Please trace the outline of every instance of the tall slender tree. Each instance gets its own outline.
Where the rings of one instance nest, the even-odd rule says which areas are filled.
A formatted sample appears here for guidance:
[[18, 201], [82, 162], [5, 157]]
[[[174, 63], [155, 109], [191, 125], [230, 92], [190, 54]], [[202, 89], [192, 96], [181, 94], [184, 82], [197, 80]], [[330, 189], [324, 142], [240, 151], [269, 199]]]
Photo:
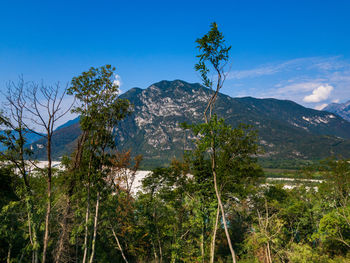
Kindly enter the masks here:
[[26, 102], [24, 96], [26, 84], [22, 77], [20, 77], [18, 82], [9, 82], [7, 88], [7, 92], [5, 96], [7, 101], [5, 105], [6, 109], [6, 113], [2, 112], [0, 116], [0, 124], [5, 130], [4, 134], [1, 136], [0, 141], [7, 149], [6, 151], [1, 151], [0, 154], [2, 155], [3, 159], [8, 161], [15, 166], [22, 179], [24, 188], [24, 196], [26, 207], [28, 230], [32, 253], [32, 262], [38, 262], [39, 250], [40, 247], [38, 239], [38, 223], [35, 219], [35, 214], [33, 200], [33, 194], [29, 176], [30, 170], [25, 158], [29, 155], [29, 150], [26, 146], [26, 139], [28, 131], [25, 127], [25, 108]]
[[[211, 30], [201, 38], [196, 40], [200, 54], [196, 56], [199, 58], [199, 62], [195, 65], [195, 69], [200, 72], [202, 80], [204, 86], [210, 89], [212, 92], [210, 96], [204, 112], [204, 118], [205, 122], [208, 126], [210, 135], [210, 150], [211, 168], [216, 196], [221, 213], [225, 231], [233, 262], [236, 263], [236, 257], [228, 230], [225, 213], [220, 191], [217, 180], [217, 159], [215, 135], [214, 127], [216, 116], [213, 116], [213, 111], [219, 92], [223, 86], [226, 76], [225, 67], [227, 64], [229, 56], [229, 51], [232, 46], [226, 46], [223, 34], [219, 31], [216, 23], [215, 22], [211, 24]], [[216, 80], [212, 81], [208, 75], [212, 70], [216, 76]], [[213, 91], [213, 85], [215, 85], [215, 89]], [[214, 258], [215, 257], [211, 256], [213, 262]], [[213, 249], [211, 253], [215, 253]], [[215, 237], [215, 232], [212, 237]]]
[[[83, 149], [89, 157], [87, 180], [87, 201], [85, 221], [84, 246], [83, 263], [87, 262], [88, 256], [88, 223], [90, 216], [90, 207], [91, 189], [92, 183], [95, 183], [96, 191], [96, 201], [91, 252], [89, 262], [93, 262], [95, 251], [100, 198], [100, 191], [98, 188], [98, 182], [106, 174], [103, 170], [107, 167], [108, 159], [108, 154], [107, 149], [112, 149], [115, 147], [114, 134], [114, 129], [119, 121], [125, 117], [130, 112], [131, 108], [128, 101], [119, 98], [119, 88], [114, 81], [115, 77], [114, 73], [115, 68], [110, 65], [106, 65], [99, 68], [92, 67], [89, 71], [83, 72], [80, 76], [72, 78], [72, 84], [68, 91], [72, 95], [78, 100], [78, 105], [72, 110], [76, 113], [80, 114], [80, 125], [83, 132], [82, 138], [84, 138]], [[96, 176], [93, 181], [91, 176], [94, 172]]]
[[[49, 242], [50, 224], [50, 219], [52, 203], [52, 177], [53, 173], [52, 164], [52, 143], [54, 132], [57, 126], [57, 122], [69, 112], [73, 104], [73, 103], [67, 106], [64, 103], [67, 87], [62, 90], [59, 83], [54, 86], [48, 86], [43, 84], [39, 85], [32, 83], [26, 94], [26, 99], [29, 103], [24, 106], [29, 113], [28, 118], [30, 123], [26, 123], [26, 128], [32, 132], [44, 137], [46, 141], [46, 151], [48, 164], [45, 170], [47, 182], [47, 204], [45, 220], [45, 231], [43, 241], [42, 263], [45, 263], [47, 258], [47, 250]], [[38, 130], [43, 130], [43, 133], [39, 133]]]
[[[27, 193], [28, 219], [30, 227], [30, 233], [34, 254], [34, 261], [38, 262], [38, 251], [37, 226], [33, 219], [33, 205], [30, 200], [31, 199], [30, 186], [28, 176], [28, 168], [25, 159], [28, 159], [26, 154], [27, 150], [25, 148], [27, 133], [36, 134], [45, 139], [48, 165], [45, 169], [37, 168], [46, 174], [47, 184], [47, 204], [45, 220], [45, 231], [43, 241], [42, 262], [46, 262], [47, 249], [49, 241], [51, 205], [52, 201], [51, 192], [52, 194], [52, 138], [57, 122], [69, 112], [71, 106], [65, 104], [64, 100], [66, 93], [66, 89], [62, 90], [58, 82], [55, 86], [48, 86], [43, 84], [39, 85], [35, 83], [25, 83], [21, 77], [18, 84], [11, 82], [8, 86], [8, 91], [6, 96], [9, 115], [7, 119], [3, 118], [4, 123], [9, 129], [7, 139], [8, 153], [12, 152], [12, 157], [7, 156], [16, 166], [22, 175]], [[32, 165], [36, 166], [34, 161]]]

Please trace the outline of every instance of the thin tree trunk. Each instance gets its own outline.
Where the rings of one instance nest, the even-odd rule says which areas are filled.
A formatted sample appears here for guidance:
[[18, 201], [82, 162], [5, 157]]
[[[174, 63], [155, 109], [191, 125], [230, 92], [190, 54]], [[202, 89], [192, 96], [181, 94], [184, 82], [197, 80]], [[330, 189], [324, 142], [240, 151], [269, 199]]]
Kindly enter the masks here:
[[35, 250], [34, 257], [34, 262], [37, 263], [39, 262], [38, 257], [39, 259], [38, 250]]
[[231, 254], [233, 263], [236, 263], [236, 258], [235, 253], [233, 249], [227, 226], [224, 209], [221, 199], [217, 184], [217, 176], [215, 166], [216, 168], [215, 157], [215, 149], [212, 141], [212, 148], [213, 152], [212, 159], [212, 170], [214, 181], [214, 185], [215, 191], [220, 209], [221, 211], [222, 219], [224, 224], [224, 228], [227, 239]]
[[47, 156], [48, 160], [47, 177], [47, 208], [45, 222], [45, 230], [43, 248], [42, 263], [46, 263], [46, 258], [47, 248], [49, 240], [49, 225], [51, 210], [51, 186], [52, 180], [51, 182], [52, 176], [52, 169], [51, 148], [51, 136], [48, 131], [47, 144]]
[[[32, 228], [33, 247], [34, 261], [36, 263], [38, 263], [38, 255], [39, 245], [37, 237], [37, 229], [36, 225], [33, 220], [33, 217], [31, 217], [32, 224], [30, 225], [32, 225], [31, 230]], [[30, 215], [33, 216], [33, 214]]]
[[[28, 229], [30, 242], [33, 247], [33, 243], [32, 230], [31, 219], [30, 212], [28, 210], [28, 203], [27, 205], [27, 209], [28, 225]], [[27, 200], [26, 203], [28, 202]]]
[[155, 224], [157, 233], [157, 240], [159, 248], [159, 253], [160, 261], [158, 262], [162, 263], [163, 262], [162, 258], [163, 260], [162, 253], [162, 249], [160, 240], [159, 229], [157, 224]]
[[7, 263], [10, 263], [11, 261], [11, 253], [12, 245], [10, 242], [7, 255]]
[[128, 263], [128, 262], [124, 254], [123, 250], [121, 246], [118, 238], [116, 234], [115, 233], [113, 226], [112, 228], [112, 232], [115, 239], [117, 243], [118, 247], [121, 252], [123, 258], [126, 263]]
[[21, 263], [23, 259], [24, 255], [24, 250], [21, 254], [21, 256], [18, 262], [19, 263]]
[[201, 262], [204, 263], [205, 259], [204, 246], [204, 236], [203, 225], [202, 228], [200, 240], [200, 244], [201, 256]]
[[95, 213], [94, 224], [94, 228], [92, 244], [92, 249], [90, 258], [89, 263], [92, 263], [94, 258], [95, 248], [96, 243], [97, 229], [98, 218], [99, 202], [100, 198], [100, 194], [98, 191], [97, 195], [96, 206]]
[[155, 245], [153, 241], [152, 240], [153, 251], [154, 255], [155, 263], [158, 263], [159, 262], [157, 253], [156, 252]]
[[30, 242], [32, 246], [33, 250], [32, 253], [33, 263], [37, 263], [38, 261], [38, 250], [39, 246], [37, 238], [36, 225], [34, 222], [33, 217], [33, 207], [32, 203], [30, 199], [31, 198], [30, 196], [29, 189], [27, 189], [26, 194], [26, 204], [28, 219], [28, 226]]
[[[224, 225], [225, 232], [230, 250], [232, 258], [232, 263], [236, 263], [236, 257], [232, 245], [227, 226], [224, 209], [219, 191], [217, 184], [216, 163], [216, 150], [214, 138], [214, 133], [212, 127], [209, 128], [211, 128], [210, 132], [211, 136], [211, 148], [212, 152], [210, 156], [211, 158], [211, 165], [213, 177], [215, 191], [218, 202], [218, 205], [220, 209]], [[221, 88], [223, 83], [221, 80], [222, 80], [222, 76], [220, 71], [219, 68], [215, 67], [216, 72], [217, 70], [218, 76], [217, 87], [214, 93], [211, 97], [204, 112], [204, 116], [205, 122], [207, 125], [209, 123], [207, 113], [209, 109], [209, 120], [213, 119], [212, 118], [212, 113], [218, 93]]]
[[267, 247], [268, 259], [269, 263], [272, 263], [272, 261], [270, 249], [269, 242], [267, 243]]
[[219, 204], [218, 204], [216, 216], [216, 220], [215, 221], [213, 233], [211, 245], [210, 256], [210, 263], [214, 263], [215, 251], [216, 234], [217, 232], [219, 218], [220, 212]]
[[70, 214], [70, 208], [71, 206], [70, 197], [71, 196], [67, 195], [67, 200], [63, 215], [62, 232], [60, 236], [58, 248], [55, 258], [55, 262], [58, 263], [59, 263], [61, 259], [61, 255], [62, 255], [65, 249], [65, 242], [67, 242], [68, 236], [68, 218]]
[[[88, 244], [87, 246], [88, 238], [88, 222], [90, 214], [89, 215], [90, 208], [89, 193], [88, 196], [88, 202], [86, 211], [85, 224], [85, 229], [84, 242], [84, 246], [83, 263], [87, 262], [86, 261], [87, 257]], [[88, 187], [88, 194], [90, 190]]]
[[201, 259], [202, 263], [206, 262], [205, 261], [205, 247], [204, 249], [205, 245], [204, 239], [205, 225], [205, 219], [203, 215], [203, 202], [201, 205], [202, 218], [201, 216], [202, 219], [201, 224], [202, 224], [201, 227], [200, 245], [201, 255]]
[[161, 243], [159, 239], [159, 235], [158, 237], [158, 243], [159, 249], [160, 259], [160, 263], [164, 262], [162, 260], [163, 257], [162, 256], [162, 250]]
[[86, 263], [87, 258], [88, 244], [88, 222], [90, 215], [90, 186], [91, 188], [90, 182], [91, 170], [92, 160], [92, 156], [90, 152], [90, 154], [88, 176], [88, 184], [87, 201], [87, 205], [85, 221], [85, 227], [84, 246], [84, 250], [83, 259], [83, 263]]
[[48, 190], [47, 197], [48, 199], [47, 208], [45, 220], [45, 232], [44, 237], [43, 248], [42, 263], [44, 263], [46, 262], [47, 244], [48, 246], [49, 236], [49, 224], [51, 209], [51, 178], [48, 178]]
[[26, 164], [24, 158], [24, 137], [22, 131], [22, 126], [20, 125], [19, 133], [20, 145], [19, 149], [20, 153], [20, 163], [19, 165], [22, 176], [25, 189], [26, 208], [27, 210], [28, 220], [29, 236], [33, 251], [32, 252], [33, 263], [38, 263], [38, 252], [39, 246], [37, 236], [37, 227], [35, 222], [34, 221], [34, 210], [33, 206], [32, 197], [29, 181], [29, 180], [26, 168]]
[[[69, 233], [68, 229], [70, 222], [69, 222], [71, 211], [72, 202], [71, 201], [73, 195], [74, 187], [76, 182], [75, 175], [76, 172], [80, 167], [82, 156], [83, 151], [83, 147], [87, 137], [87, 133], [85, 130], [79, 138], [73, 161], [73, 165], [70, 168], [70, 172], [74, 174], [72, 178], [68, 179], [70, 180], [69, 187], [67, 193], [67, 197], [65, 210], [63, 215], [62, 232], [60, 236], [59, 244], [57, 254], [55, 260], [56, 263], [60, 263], [61, 257], [64, 252], [65, 247], [65, 243], [69, 245]], [[77, 258], [77, 253], [75, 253], [75, 257]], [[78, 244], [76, 241], [76, 248]]]

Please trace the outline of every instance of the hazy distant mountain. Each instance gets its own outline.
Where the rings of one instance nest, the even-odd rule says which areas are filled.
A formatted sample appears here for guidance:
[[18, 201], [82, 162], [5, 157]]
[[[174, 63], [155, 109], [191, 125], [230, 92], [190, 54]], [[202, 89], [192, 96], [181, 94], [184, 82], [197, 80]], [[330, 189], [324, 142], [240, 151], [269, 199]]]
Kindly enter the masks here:
[[[26, 144], [29, 145], [39, 140], [42, 137], [38, 134], [33, 132], [27, 131], [26, 133], [25, 131], [25, 136]], [[6, 147], [0, 143], [0, 151], [2, 151], [6, 149]], [[2, 130], [0, 130], [0, 135], [5, 135], [5, 132]], [[15, 136], [16, 136], [16, 133], [14, 132], [11, 133]]]
[[[324, 158], [333, 154], [340, 154], [350, 157], [350, 123], [332, 113], [310, 109], [288, 100], [246, 98], [232, 98], [226, 95], [219, 94], [215, 109], [219, 116], [224, 118], [233, 126], [243, 123], [251, 124], [259, 131], [260, 143], [265, 149], [265, 157], [280, 159], [296, 158], [301, 159], [317, 159]], [[132, 149], [135, 154], [143, 154], [146, 162], [156, 164], [168, 163], [174, 157], [181, 157], [184, 148], [190, 147], [190, 136], [189, 131], [184, 132], [180, 125], [184, 122], [201, 122], [203, 118], [203, 112], [210, 94], [210, 91], [199, 84], [192, 84], [179, 80], [158, 82], [145, 89], [135, 88], [130, 90], [120, 97], [129, 99], [135, 109], [132, 115], [128, 117], [118, 125], [116, 143], [119, 149]], [[79, 124], [75, 122], [58, 130], [54, 137], [54, 153], [57, 158], [68, 151], [72, 151], [74, 143], [80, 133]]]
[[57, 131], [63, 128], [74, 125], [75, 124], [79, 123], [80, 119], [80, 117], [77, 117], [73, 119], [68, 121], [60, 126], [56, 128], [55, 132], [56, 131]]
[[322, 110], [327, 111], [337, 114], [346, 120], [350, 121], [350, 101], [348, 101], [344, 103], [332, 103], [327, 106]]

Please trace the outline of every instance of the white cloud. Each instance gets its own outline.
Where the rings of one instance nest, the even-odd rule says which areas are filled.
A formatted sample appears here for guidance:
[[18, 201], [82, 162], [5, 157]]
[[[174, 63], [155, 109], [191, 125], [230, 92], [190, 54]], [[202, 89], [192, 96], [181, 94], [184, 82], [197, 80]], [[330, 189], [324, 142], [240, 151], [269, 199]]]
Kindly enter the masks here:
[[320, 104], [322, 105], [318, 105], [314, 108], [317, 110], [322, 110], [329, 104]]
[[339, 103], [340, 100], [339, 99], [336, 99], [332, 100], [332, 103]]
[[333, 87], [329, 85], [322, 85], [313, 90], [312, 94], [304, 97], [303, 101], [309, 103], [315, 103], [326, 100], [330, 95], [333, 89]]
[[115, 74], [115, 81], [114, 79], [113, 84], [119, 87], [120, 88], [122, 84], [121, 77], [117, 74]]
[[118, 86], [118, 93], [119, 95], [123, 93], [123, 92], [120, 87], [121, 87], [122, 83], [122, 81], [120, 75], [116, 74], [115, 73], [115, 78], [113, 82], [114, 85], [117, 86]]

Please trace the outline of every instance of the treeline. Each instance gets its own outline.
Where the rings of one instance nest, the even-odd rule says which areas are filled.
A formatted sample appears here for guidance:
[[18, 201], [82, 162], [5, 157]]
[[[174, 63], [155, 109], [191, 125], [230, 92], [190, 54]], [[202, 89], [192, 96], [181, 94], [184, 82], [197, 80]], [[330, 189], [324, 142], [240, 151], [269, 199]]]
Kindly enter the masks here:
[[[213, 192], [209, 161], [197, 160], [191, 166], [191, 177], [187, 175], [190, 167], [174, 162], [170, 168], [160, 168], [153, 171], [144, 181], [144, 190], [133, 196], [123, 184], [105, 181], [101, 192], [94, 262], [209, 262], [217, 209], [217, 201]], [[251, 187], [248, 196], [238, 192], [228, 191], [223, 195], [230, 234], [240, 262], [348, 262], [350, 236], [349, 211], [349, 163], [332, 161], [327, 166], [329, 179], [316, 189], [297, 188], [285, 191], [281, 186], [259, 187]], [[32, 249], [28, 228], [28, 223], [20, 178], [8, 168], [2, 167], [0, 171], [1, 175], [1, 244], [1, 261], [5, 262], [8, 256], [12, 262], [30, 262], [32, 258]], [[64, 255], [58, 262], [81, 262], [84, 254], [84, 231], [87, 202], [87, 187], [82, 178], [77, 178], [72, 197], [69, 221], [66, 226], [68, 234], [64, 249]], [[49, 250], [49, 262], [53, 262], [58, 250], [63, 230], [67, 198], [64, 194], [67, 190], [67, 174], [57, 171], [53, 183], [54, 187]], [[45, 209], [45, 177], [39, 175], [31, 178], [33, 200], [38, 228], [39, 245], [42, 243]], [[227, 262], [230, 257], [221, 219], [217, 230], [215, 246], [215, 262]], [[88, 220], [88, 250], [91, 251], [94, 221], [92, 217]], [[92, 215], [96, 215], [96, 187], [91, 192]], [[122, 182], [133, 177], [129, 170], [124, 170], [125, 174], [116, 175]]]
[[306, 166], [311, 166], [318, 163], [320, 161], [318, 160], [312, 160], [292, 159], [275, 159], [263, 158], [259, 158], [259, 163], [262, 167], [266, 168], [279, 169], [284, 169], [299, 170]]
[[[132, 107], [127, 100], [120, 99], [118, 88], [114, 82], [114, 68], [109, 65], [91, 69], [72, 79], [70, 86], [60, 92], [59, 85], [53, 87], [23, 82], [9, 84], [7, 108], [0, 115], [1, 127], [5, 127], [0, 139], [6, 150], [1, 153], [0, 180], [0, 260], [5, 262], [152, 262], [156, 263], [177, 262], [350, 262], [350, 163], [346, 160], [330, 160], [317, 167], [325, 179], [318, 187], [298, 187], [288, 190], [279, 185], [268, 185], [264, 180], [263, 172], [256, 158], [261, 153], [256, 132], [252, 126], [243, 125], [233, 128], [215, 115], [215, 100], [224, 83], [230, 47], [226, 45], [222, 34], [214, 22], [209, 32], [197, 41], [199, 52], [196, 68], [202, 77], [203, 85], [212, 90], [203, 117], [203, 123], [182, 126], [195, 134], [194, 149], [185, 153], [183, 160], [173, 160], [171, 167], [155, 169], [143, 179], [141, 191], [135, 192], [135, 179], [142, 160], [142, 156], [134, 156], [132, 152], [115, 150], [115, 128], [120, 120], [132, 112]], [[71, 110], [80, 115], [81, 135], [77, 141], [73, 154], [62, 158], [63, 169], [57, 169], [52, 166], [52, 141], [56, 122]], [[32, 149], [26, 142], [27, 135], [35, 132], [44, 139], [48, 163], [43, 169], [33, 160]], [[76, 100], [71, 106], [64, 107], [65, 94], [73, 95]], [[209, 74], [217, 76], [215, 81], [209, 78]]]
[[[93, 262], [209, 262], [212, 256], [215, 262], [232, 262], [222, 221], [213, 187], [210, 162], [202, 156], [196, 154], [184, 162], [174, 161], [170, 167], [154, 169], [144, 180], [142, 190], [135, 195], [131, 192], [138, 161], [132, 161], [129, 152], [111, 155], [111, 166], [102, 173], [92, 171], [89, 185], [89, 160], [84, 157], [79, 174], [70, 173], [66, 170], [54, 172], [52, 198], [52, 206], [47, 257], [47, 262], [83, 262], [86, 247], [86, 262], [94, 252]], [[234, 168], [228, 175], [221, 170], [218, 175], [229, 233], [238, 262], [350, 262], [350, 206], [349, 201], [350, 187], [349, 162], [332, 160], [318, 168], [324, 171], [325, 182], [314, 188], [299, 187], [289, 190], [283, 189], [282, 185], [262, 186], [261, 170], [255, 166], [236, 163]], [[8, 166], [1, 167], [0, 258], [2, 262], [32, 262], [34, 249], [32, 243], [22, 179]], [[42, 252], [45, 231], [46, 191], [46, 175], [39, 172], [30, 176], [30, 182], [34, 216], [31, 220], [35, 222], [39, 257]]]

